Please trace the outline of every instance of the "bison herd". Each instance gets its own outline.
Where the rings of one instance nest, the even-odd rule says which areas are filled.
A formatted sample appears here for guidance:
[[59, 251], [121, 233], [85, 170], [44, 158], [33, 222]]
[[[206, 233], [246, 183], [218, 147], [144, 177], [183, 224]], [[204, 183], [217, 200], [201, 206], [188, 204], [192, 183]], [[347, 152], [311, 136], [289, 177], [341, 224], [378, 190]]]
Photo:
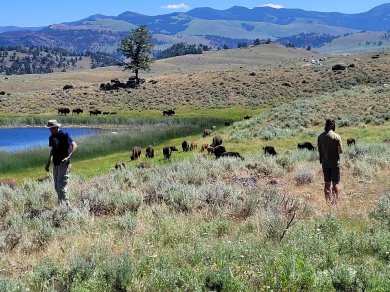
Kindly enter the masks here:
[[[66, 115], [72, 113], [72, 115], [78, 115], [84, 112], [84, 110], [80, 108], [75, 108], [71, 110], [69, 108], [65, 107], [61, 107], [57, 109], [59, 115]], [[109, 114], [114, 115], [118, 113], [116, 112], [114, 112], [102, 111], [98, 109], [91, 109], [93, 110], [89, 110], [89, 115], [95, 115], [93, 116], [102, 115], [100, 114], [107, 115]]]

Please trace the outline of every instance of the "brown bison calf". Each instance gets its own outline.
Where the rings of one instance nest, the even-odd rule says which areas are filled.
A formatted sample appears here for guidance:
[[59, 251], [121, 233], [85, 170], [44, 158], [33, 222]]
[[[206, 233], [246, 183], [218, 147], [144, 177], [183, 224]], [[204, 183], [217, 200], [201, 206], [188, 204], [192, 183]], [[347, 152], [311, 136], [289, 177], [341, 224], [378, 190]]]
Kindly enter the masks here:
[[152, 145], [150, 145], [146, 147], [145, 152], [145, 157], [149, 158], [153, 158], [154, 156], [154, 149]]
[[203, 144], [201, 147], [200, 153], [201, 152], [202, 152], [208, 148], [209, 146], [209, 144]]
[[207, 150], [208, 154], [214, 154], [214, 147], [210, 146], [206, 148], [208, 149]]
[[173, 151], [178, 151], [178, 149], [174, 146], [167, 146], [163, 148], [163, 154], [165, 159], [170, 159], [172, 152]]
[[133, 147], [132, 151], [131, 160], [136, 160], [141, 156], [142, 148], [138, 146], [134, 146], [136, 147]]

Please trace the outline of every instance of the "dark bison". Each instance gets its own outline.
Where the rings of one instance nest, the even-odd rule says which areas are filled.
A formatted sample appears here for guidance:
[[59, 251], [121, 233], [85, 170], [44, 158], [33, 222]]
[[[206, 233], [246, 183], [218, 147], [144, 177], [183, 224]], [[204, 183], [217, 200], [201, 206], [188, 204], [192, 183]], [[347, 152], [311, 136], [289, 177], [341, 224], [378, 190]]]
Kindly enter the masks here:
[[247, 120], [251, 118], [252, 117], [248, 115], [243, 118], [246, 120]]
[[308, 142], [304, 142], [302, 143], [298, 143], [297, 147], [299, 148], [297, 149], [308, 149], [306, 150], [314, 151], [316, 148], [311, 144], [313, 143]]
[[91, 110], [89, 111], [90, 115], [97, 115], [102, 114], [102, 111], [101, 111], [97, 109], [93, 109], [95, 110]]
[[221, 145], [223, 141], [223, 138], [220, 136], [214, 136], [212, 140], [212, 142], [211, 146], [214, 147]]
[[273, 156], [277, 155], [277, 152], [276, 152], [274, 147], [272, 146], [265, 146], [264, 148], [263, 146], [264, 154], [267, 155], [273, 155]]
[[169, 159], [171, 157], [172, 151], [178, 151], [178, 149], [174, 146], [167, 146], [163, 148], [163, 154], [165, 159]]
[[347, 141], [347, 145], [350, 146], [355, 145], [356, 144], [356, 140], [353, 138], [348, 138]]
[[210, 136], [212, 132], [212, 129], [205, 129], [203, 133], [203, 137]]
[[131, 156], [131, 160], [136, 160], [141, 156], [142, 148], [138, 146], [134, 146], [136, 147], [133, 147]]
[[226, 152], [226, 148], [224, 146], [220, 145], [219, 145], [215, 147], [214, 148], [214, 154], [216, 158], [220, 158], [222, 155], [222, 154]]
[[78, 114], [83, 113], [83, 109], [79, 108], [74, 108], [76, 109], [72, 109], [72, 114], [75, 114], [80, 115]]
[[182, 148], [183, 152], [186, 152], [190, 150], [191, 146], [191, 142], [189, 141], [183, 141], [181, 145], [182, 145]]
[[230, 157], [241, 158], [239, 159], [243, 160], [245, 159], [238, 153], [240, 152], [226, 152], [222, 153], [221, 157]]
[[70, 109], [69, 108], [61, 107], [62, 108], [58, 108], [58, 114], [65, 115], [70, 113]]
[[72, 85], [65, 85], [63, 88], [63, 90], [73, 89], [75, 87]]
[[209, 146], [208, 148], [207, 146], [207, 150], [208, 154], [214, 154], [214, 147]]
[[231, 125], [230, 121], [225, 121], [224, 124], [226, 126], [230, 126]]
[[145, 157], [149, 158], [153, 158], [154, 156], [154, 149], [152, 145], [150, 145], [146, 147], [145, 152]]
[[175, 114], [175, 111], [173, 110], [164, 110], [163, 113], [164, 116], [171, 116]]

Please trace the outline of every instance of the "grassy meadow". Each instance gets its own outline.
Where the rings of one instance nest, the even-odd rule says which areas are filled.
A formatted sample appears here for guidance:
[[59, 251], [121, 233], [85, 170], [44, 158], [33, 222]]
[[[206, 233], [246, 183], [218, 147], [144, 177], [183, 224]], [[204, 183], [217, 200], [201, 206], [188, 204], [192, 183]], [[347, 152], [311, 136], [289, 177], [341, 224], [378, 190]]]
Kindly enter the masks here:
[[[56, 118], [65, 125], [102, 127], [120, 133], [77, 141], [80, 147], [74, 156], [69, 188], [71, 210], [58, 206], [51, 176], [42, 183], [36, 179], [46, 175], [44, 168], [49, 149], [40, 149], [17, 153], [0, 153], [0, 179], [16, 179], [18, 187], [0, 186], [0, 291], [387, 291], [390, 283], [390, 186], [387, 178], [390, 174], [390, 124], [388, 111], [390, 75], [390, 52], [383, 52], [373, 59], [373, 53], [349, 56], [328, 56], [302, 50], [261, 46], [244, 50], [211, 53], [200, 56], [168, 59], [154, 64], [142, 89], [101, 92], [95, 86], [112, 78], [124, 78], [123, 72], [112, 68], [85, 72], [44, 75], [41, 79], [54, 81], [39, 89], [39, 76], [9, 76], [6, 93], [25, 77], [18, 91], [0, 98], [0, 125], [5, 127], [44, 125], [49, 118]], [[357, 142], [355, 146], [345, 147], [341, 162], [341, 190], [339, 203], [334, 206], [325, 205], [322, 172], [316, 151], [297, 150], [297, 143], [305, 141], [315, 144], [326, 117], [335, 117], [338, 131], [346, 145], [346, 138], [353, 137]], [[217, 159], [199, 150], [202, 144], [211, 144], [212, 136], [202, 137], [204, 128], [214, 128], [214, 134], [222, 135], [227, 151], [239, 151], [245, 160], [226, 158]], [[56, 116], [56, 106], [95, 108], [119, 112], [115, 115], [92, 117], [85, 114], [78, 116]], [[130, 161], [130, 149], [137, 144], [143, 147], [154, 144], [156, 157]], [[178, 149], [169, 161], [162, 158], [162, 147], [166, 145], [175, 145]], [[183, 140], [195, 141], [199, 146], [195, 151], [183, 152], [180, 147]], [[272, 157], [263, 155], [262, 146], [273, 145], [279, 155]], [[59, 84], [80, 82], [74, 90], [62, 91]], [[324, 60], [321, 66], [309, 65], [311, 56]], [[161, 111], [173, 108], [177, 115], [163, 118]], [[332, 71], [332, 66], [339, 63], [347, 65], [344, 71]], [[113, 169], [117, 161], [125, 162], [126, 169]], [[215, 63], [213, 69], [206, 65], [208, 59]]]

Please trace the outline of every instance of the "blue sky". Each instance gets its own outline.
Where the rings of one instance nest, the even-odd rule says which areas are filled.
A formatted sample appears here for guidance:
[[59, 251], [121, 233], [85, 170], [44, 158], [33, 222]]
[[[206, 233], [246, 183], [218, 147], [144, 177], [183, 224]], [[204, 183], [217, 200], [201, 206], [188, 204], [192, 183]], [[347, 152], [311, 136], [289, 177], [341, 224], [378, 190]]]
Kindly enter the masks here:
[[242, 6], [251, 8], [266, 5], [287, 8], [297, 8], [305, 10], [350, 13], [358, 13], [367, 11], [376, 6], [387, 2], [383, 0], [279, 0], [264, 0], [197, 0], [165, 0], [161, 1], [153, 0], [91, 0], [93, 1], [77, 0], [2, 0], [0, 6], [0, 26], [46, 26], [51, 24], [79, 20], [94, 14], [101, 14], [115, 16], [123, 12], [128, 11], [136, 12], [147, 15], [156, 15], [182, 11], [184, 12], [197, 7], [211, 7], [217, 9], [225, 9], [235, 6]]

